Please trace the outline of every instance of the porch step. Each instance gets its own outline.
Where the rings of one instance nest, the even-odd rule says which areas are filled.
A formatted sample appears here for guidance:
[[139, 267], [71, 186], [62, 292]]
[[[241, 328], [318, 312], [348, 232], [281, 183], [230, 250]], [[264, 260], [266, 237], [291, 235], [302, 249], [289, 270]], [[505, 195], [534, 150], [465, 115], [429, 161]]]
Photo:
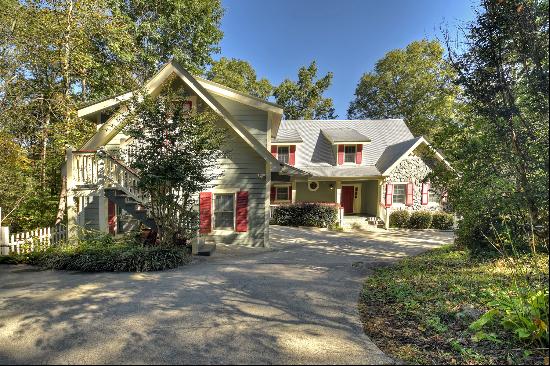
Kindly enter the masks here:
[[380, 219], [373, 216], [360, 216], [344, 216], [342, 228], [347, 229], [356, 229], [358, 230], [370, 228], [378, 228], [383, 227], [383, 220]]
[[214, 243], [210, 244], [205, 244], [201, 246], [197, 254], [197, 255], [202, 256], [210, 256], [215, 252], [216, 248], [216, 244], [212, 244]]
[[147, 209], [139, 202], [128, 196], [123, 192], [117, 189], [111, 189], [105, 189], [105, 195], [112, 201], [124, 210], [131, 216], [142, 223], [146, 226], [152, 229], [156, 229], [156, 225], [153, 219], [149, 217]]

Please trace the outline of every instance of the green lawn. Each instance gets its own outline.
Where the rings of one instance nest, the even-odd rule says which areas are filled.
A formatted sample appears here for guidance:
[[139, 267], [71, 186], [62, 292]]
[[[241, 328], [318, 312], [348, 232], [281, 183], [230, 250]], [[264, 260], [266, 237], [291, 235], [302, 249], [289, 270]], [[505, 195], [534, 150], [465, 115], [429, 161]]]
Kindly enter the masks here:
[[509, 261], [497, 258], [473, 258], [468, 251], [449, 246], [419, 256], [406, 259], [395, 266], [380, 269], [366, 280], [360, 299], [359, 305], [365, 332], [384, 352], [407, 363], [430, 364], [479, 364], [528, 363], [541, 364], [548, 360], [548, 345], [543, 341], [521, 341], [510, 331], [503, 328], [498, 318], [486, 324], [481, 334], [469, 329], [470, 324], [487, 311], [494, 291], [508, 293], [515, 290], [514, 279], [528, 278], [529, 289], [548, 291], [548, 254], [522, 258], [521, 268], [529, 273], [527, 277], [517, 275]]

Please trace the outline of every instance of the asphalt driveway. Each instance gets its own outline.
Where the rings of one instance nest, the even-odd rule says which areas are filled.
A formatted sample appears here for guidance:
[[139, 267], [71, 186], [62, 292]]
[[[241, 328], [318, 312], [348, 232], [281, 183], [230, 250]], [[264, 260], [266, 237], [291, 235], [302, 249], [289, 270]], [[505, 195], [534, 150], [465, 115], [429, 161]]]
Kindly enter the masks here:
[[392, 362], [362, 332], [356, 305], [362, 280], [374, 268], [452, 241], [452, 234], [433, 232], [379, 232], [360, 234], [331, 233], [297, 228], [272, 227], [272, 249], [219, 247], [214, 257], [197, 260], [190, 265], [169, 271], [143, 274], [115, 273], [90, 274], [70, 272], [40, 271], [28, 266], [0, 266], [0, 363], [88, 363], [92, 364], [151, 363], [215, 364], [236, 363], [378, 364]]

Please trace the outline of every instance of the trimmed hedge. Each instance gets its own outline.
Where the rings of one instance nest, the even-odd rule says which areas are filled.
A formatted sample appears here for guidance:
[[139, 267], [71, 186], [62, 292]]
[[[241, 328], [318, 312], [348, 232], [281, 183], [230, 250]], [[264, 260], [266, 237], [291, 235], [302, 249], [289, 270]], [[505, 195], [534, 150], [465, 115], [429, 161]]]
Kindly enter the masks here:
[[83, 271], [88, 272], [101, 272], [105, 271], [122, 272], [134, 272], [155, 271], [175, 268], [191, 261], [190, 251], [187, 247], [146, 246], [131, 238], [115, 239], [109, 235], [97, 234], [74, 242], [59, 244], [44, 251], [4, 257], [0, 262], [17, 264], [21, 263], [35, 265], [48, 269]]
[[454, 223], [454, 219], [453, 215], [445, 212], [434, 212], [432, 216], [432, 222], [431, 227], [435, 229], [444, 230], [449, 230], [453, 229]]
[[432, 221], [432, 216], [431, 212], [427, 211], [414, 211], [411, 215], [409, 221], [409, 228], [414, 229], [426, 229], [430, 228]]
[[336, 225], [338, 216], [338, 209], [333, 205], [329, 205], [317, 203], [299, 203], [297, 204], [282, 205], [275, 208], [273, 212], [271, 223], [284, 226], [300, 226], [323, 227], [333, 227]]
[[390, 227], [403, 228], [407, 228], [409, 224], [410, 214], [410, 212], [406, 210], [397, 210], [392, 212], [391, 211], [389, 220], [390, 222]]

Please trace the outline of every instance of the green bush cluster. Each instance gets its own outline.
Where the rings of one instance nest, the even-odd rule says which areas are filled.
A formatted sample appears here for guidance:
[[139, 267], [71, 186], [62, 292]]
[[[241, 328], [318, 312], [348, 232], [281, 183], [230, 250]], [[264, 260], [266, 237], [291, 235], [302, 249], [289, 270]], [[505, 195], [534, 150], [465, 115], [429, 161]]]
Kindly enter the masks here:
[[433, 228], [440, 230], [449, 230], [453, 228], [454, 220], [453, 215], [448, 213], [443, 212], [417, 211], [413, 211], [412, 214], [406, 210], [397, 210], [390, 213], [390, 226], [398, 228], [423, 229]]
[[86, 236], [76, 241], [63, 243], [49, 248], [45, 251], [11, 256], [3, 259], [3, 263], [21, 263], [35, 265], [49, 269], [95, 272], [111, 271], [134, 272], [155, 271], [175, 268], [189, 262], [191, 257], [188, 248], [172, 246], [146, 246], [131, 237], [116, 239], [109, 235], [95, 234]]
[[273, 214], [271, 222], [276, 225], [291, 226], [333, 227], [337, 224], [338, 212], [335, 206], [317, 203], [300, 203], [298, 204], [282, 205], [275, 208]]

